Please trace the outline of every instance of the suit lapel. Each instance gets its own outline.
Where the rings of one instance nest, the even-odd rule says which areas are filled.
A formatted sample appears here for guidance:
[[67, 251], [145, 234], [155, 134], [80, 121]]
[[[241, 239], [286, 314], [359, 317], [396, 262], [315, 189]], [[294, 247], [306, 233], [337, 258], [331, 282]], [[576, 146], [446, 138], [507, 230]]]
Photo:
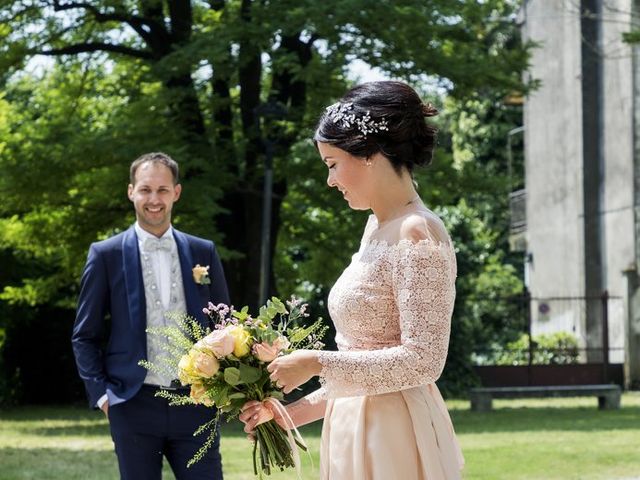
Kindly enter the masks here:
[[203, 323], [202, 305], [199, 296], [196, 283], [193, 279], [193, 272], [192, 270], [195, 265], [192, 254], [189, 242], [186, 236], [181, 232], [174, 228], [173, 233], [177, 245], [183, 282], [185, 297], [188, 315], [196, 319], [201, 323]]
[[123, 265], [130, 322], [133, 330], [144, 332], [146, 327], [146, 302], [139, 255], [138, 240], [133, 225], [124, 234], [122, 248]]

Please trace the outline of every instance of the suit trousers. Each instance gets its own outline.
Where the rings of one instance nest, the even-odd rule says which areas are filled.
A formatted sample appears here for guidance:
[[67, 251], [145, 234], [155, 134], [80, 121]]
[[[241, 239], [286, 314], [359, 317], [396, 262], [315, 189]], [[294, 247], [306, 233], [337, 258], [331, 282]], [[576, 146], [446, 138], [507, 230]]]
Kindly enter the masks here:
[[194, 437], [193, 432], [201, 425], [212, 419], [215, 412], [213, 408], [197, 405], [169, 406], [166, 399], [155, 397], [158, 387], [143, 385], [139, 392], [130, 400], [109, 407], [108, 414], [111, 433], [120, 470], [121, 480], [160, 480], [164, 455], [167, 459], [177, 480], [223, 480], [222, 468], [219, 450], [219, 432], [213, 445], [202, 459], [187, 469], [187, 464], [203, 443], [207, 433]]

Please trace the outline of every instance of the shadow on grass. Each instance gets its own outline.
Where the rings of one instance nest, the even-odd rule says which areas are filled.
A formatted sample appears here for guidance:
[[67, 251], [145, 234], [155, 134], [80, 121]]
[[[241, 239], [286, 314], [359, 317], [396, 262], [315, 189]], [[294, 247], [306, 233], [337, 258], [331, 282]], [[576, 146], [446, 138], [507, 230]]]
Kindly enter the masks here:
[[45, 479], [90, 480], [110, 480], [119, 478], [117, 466], [117, 461], [113, 452], [80, 450], [74, 451], [59, 449], [37, 448], [33, 449], [1, 448], [0, 453], [0, 480]]
[[99, 421], [106, 421], [103, 413], [97, 410], [92, 410], [85, 406], [71, 405], [54, 405], [50, 406], [30, 405], [0, 409], [0, 421], [8, 420], [14, 422], [28, 422], [36, 420], [63, 420], [76, 421], [80, 420]]
[[110, 435], [108, 421], [101, 412], [75, 406], [68, 406], [24, 406], [0, 411], [0, 425], [4, 422], [11, 424], [10, 428], [22, 433], [46, 436], [89, 436]]
[[24, 433], [49, 437], [54, 436], [89, 436], [110, 436], [109, 426], [105, 423], [104, 424], [88, 425], [53, 426], [46, 426], [34, 428], [22, 428], [19, 426], [14, 429]]
[[615, 410], [601, 411], [594, 407], [562, 408], [531, 408], [527, 407], [511, 408], [502, 408], [488, 412], [472, 412], [468, 410], [452, 410], [451, 415], [457, 433], [462, 434], [528, 431], [532, 432], [557, 431], [575, 431], [594, 432], [604, 430], [638, 430], [640, 423], [640, 407], [633, 406]]

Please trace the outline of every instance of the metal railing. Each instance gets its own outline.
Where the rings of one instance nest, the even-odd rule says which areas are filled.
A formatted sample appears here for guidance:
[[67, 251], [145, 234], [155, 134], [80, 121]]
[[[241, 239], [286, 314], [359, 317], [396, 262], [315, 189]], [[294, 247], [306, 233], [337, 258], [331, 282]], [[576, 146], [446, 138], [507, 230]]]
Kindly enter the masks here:
[[[520, 323], [522, 329], [521, 334], [527, 337], [526, 348], [507, 348], [507, 345], [489, 346], [474, 352], [476, 366], [491, 367], [509, 366], [528, 369], [527, 374], [531, 378], [533, 368], [544, 365], [578, 365], [589, 365], [590, 370], [599, 369], [602, 383], [609, 383], [611, 368], [610, 353], [615, 352], [624, 352], [624, 346], [611, 346], [609, 336], [610, 311], [611, 301], [622, 301], [622, 297], [612, 296], [606, 291], [594, 296], [578, 296], [534, 297], [526, 290], [522, 295], [503, 299], [497, 301], [514, 302], [519, 307], [511, 310], [522, 317], [510, 320]], [[555, 318], [564, 318], [564, 328], [547, 329], [573, 334], [578, 343], [562, 347], [540, 346], [534, 339], [542, 337], [534, 335], [534, 322], [553, 322], [555, 309]], [[587, 308], [599, 310], [599, 328], [592, 332], [582, 332]], [[568, 318], [572, 319], [573, 325], [569, 328], [571, 322]]]

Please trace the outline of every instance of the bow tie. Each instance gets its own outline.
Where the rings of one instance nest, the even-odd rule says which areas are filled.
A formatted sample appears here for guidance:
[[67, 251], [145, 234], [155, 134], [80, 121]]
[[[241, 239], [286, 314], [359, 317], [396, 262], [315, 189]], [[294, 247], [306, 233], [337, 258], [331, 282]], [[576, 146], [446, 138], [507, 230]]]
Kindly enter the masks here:
[[162, 250], [171, 251], [173, 244], [172, 238], [167, 237], [162, 238], [148, 238], [144, 240], [143, 245], [143, 249], [148, 252], [154, 252], [152, 251]]

